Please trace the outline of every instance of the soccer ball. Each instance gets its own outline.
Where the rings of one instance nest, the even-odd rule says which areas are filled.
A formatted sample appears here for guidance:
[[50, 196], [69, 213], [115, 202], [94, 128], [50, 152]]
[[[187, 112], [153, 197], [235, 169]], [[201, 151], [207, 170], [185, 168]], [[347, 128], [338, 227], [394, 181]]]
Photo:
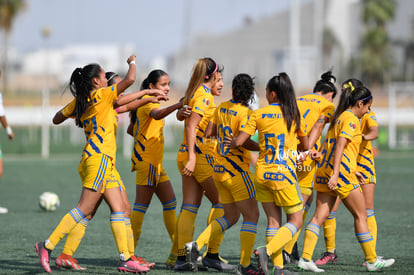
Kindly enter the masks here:
[[39, 202], [40, 207], [45, 211], [55, 211], [60, 204], [60, 201], [58, 195], [52, 192], [45, 192], [40, 195]]

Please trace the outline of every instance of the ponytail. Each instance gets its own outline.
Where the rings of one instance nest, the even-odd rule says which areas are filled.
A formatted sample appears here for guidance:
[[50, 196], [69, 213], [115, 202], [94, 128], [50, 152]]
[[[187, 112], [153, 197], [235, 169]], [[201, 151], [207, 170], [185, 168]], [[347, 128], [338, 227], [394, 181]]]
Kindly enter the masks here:
[[299, 110], [297, 106], [295, 92], [289, 76], [283, 72], [278, 75], [271, 78], [268, 82], [266, 86], [269, 92], [274, 91], [276, 94], [281, 107], [283, 116], [287, 126], [289, 132], [291, 127], [294, 121], [296, 125], [295, 132], [297, 132], [300, 128], [300, 122], [301, 118]]
[[321, 94], [326, 94], [332, 92], [333, 92], [333, 94], [332, 98], [336, 98], [335, 97], [337, 93], [337, 90], [334, 84], [336, 81], [336, 77], [332, 75], [332, 73], [331, 71], [327, 71], [321, 75], [321, 79], [316, 83], [313, 91], [314, 93], [319, 92], [323, 93]]

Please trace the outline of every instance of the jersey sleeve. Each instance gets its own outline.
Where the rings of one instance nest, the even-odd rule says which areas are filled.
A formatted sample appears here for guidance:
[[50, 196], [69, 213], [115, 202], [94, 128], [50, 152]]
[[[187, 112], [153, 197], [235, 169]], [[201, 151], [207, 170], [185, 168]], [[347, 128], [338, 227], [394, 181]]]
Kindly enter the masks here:
[[75, 116], [74, 112], [75, 110], [76, 100], [75, 98], [61, 110], [62, 115], [68, 118], [74, 118]]
[[218, 117], [218, 112], [219, 108], [218, 106], [215, 110], [213, 115], [211, 119], [211, 122], [215, 124], [215, 125], [219, 124], [217, 123]]
[[321, 113], [320, 115], [326, 116], [324, 117], [328, 118], [329, 123], [331, 121], [335, 111], [335, 107], [334, 105], [330, 103], [331, 104], [329, 104], [323, 108]]
[[213, 103], [213, 99], [211, 95], [206, 93], [205, 95], [201, 96], [199, 96], [196, 100], [195, 98], [194, 104], [192, 110], [192, 112], [194, 112], [202, 116], [204, 116], [207, 110], [212, 107]]
[[341, 120], [340, 124], [339, 135], [341, 137], [343, 137], [347, 139], [352, 140], [355, 135], [359, 132], [357, 128], [360, 127], [359, 122], [358, 123], [357, 119], [349, 118], [347, 119]]
[[245, 132], [251, 136], [253, 136], [255, 133], [257, 126], [257, 111], [254, 111], [249, 117], [247, 122], [243, 128], [241, 126], [239, 130]]
[[302, 137], [307, 135], [308, 134], [307, 131], [307, 125], [305, 120], [301, 115], [300, 127], [297, 132], [297, 135]]
[[378, 127], [377, 119], [376, 118], [376, 114], [374, 112], [370, 112], [365, 115], [366, 124], [367, 128], [374, 127]]
[[239, 127], [238, 131], [245, 131], [245, 128], [251, 115], [252, 115], [253, 112], [250, 108], [248, 109], [240, 115]]

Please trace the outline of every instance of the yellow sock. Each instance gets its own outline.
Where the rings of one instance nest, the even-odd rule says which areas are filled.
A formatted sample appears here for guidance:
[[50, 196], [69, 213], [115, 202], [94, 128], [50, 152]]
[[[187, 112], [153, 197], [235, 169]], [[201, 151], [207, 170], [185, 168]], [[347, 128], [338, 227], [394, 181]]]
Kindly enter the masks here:
[[371, 232], [367, 232], [365, 233], [356, 233], [356, 236], [359, 243], [364, 253], [366, 261], [370, 263], [372, 263], [376, 261], [377, 257], [376, 252], [373, 246], [373, 238], [370, 233]]
[[67, 236], [65, 244], [62, 253], [72, 256], [75, 252], [81, 241], [85, 233], [89, 220], [84, 218], [71, 230]]
[[309, 223], [306, 227], [305, 231], [305, 235], [303, 247], [302, 258], [303, 258], [309, 261], [312, 260], [313, 253], [319, 236], [320, 228], [317, 224]]
[[[224, 236], [224, 229], [222, 233], [218, 235], [214, 238], [209, 240], [207, 247], [207, 252], [210, 253], [215, 254], [219, 253], [219, 248], [223, 240]], [[223, 207], [221, 203], [217, 204], [213, 204], [209, 214], [207, 223], [209, 224], [218, 218], [223, 216], [224, 212]]]
[[193, 238], [194, 230], [195, 225], [194, 225], [197, 214], [199, 207], [198, 205], [183, 204], [180, 214], [177, 221], [177, 229], [176, 233], [178, 238], [177, 246], [178, 244], [178, 256], [186, 256], [184, 247], [186, 243], [191, 242]]
[[240, 254], [240, 264], [244, 267], [250, 266], [250, 262], [256, 237], [257, 225], [256, 223], [247, 222], [243, 222], [243, 223], [240, 230], [240, 247], [241, 245]]
[[295, 234], [296, 234], [297, 230], [296, 226], [291, 223], [286, 223], [280, 228], [272, 239], [266, 246], [268, 254], [271, 255], [282, 249], [283, 246], [292, 239]]
[[[198, 247], [199, 250], [207, 244], [211, 240], [222, 234], [224, 231], [230, 227], [230, 225], [226, 218], [224, 216], [219, 218], [218, 218], [209, 224], [207, 227], [200, 235], [196, 240]], [[208, 251], [211, 253], [213, 252]]]
[[48, 250], [53, 250], [60, 240], [67, 234], [75, 227], [77, 223], [84, 219], [84, 216], [80, 210], [76, 207], [75, 207], [64, 216], [58, 225], [46, 241], [45, 246]]
[[334, 253], [335, 249], [335, 245], [336, 225], [336, 217], [335, 219], [336, 212], [330, 212], [330, 213], [327, 219], [324, 223], [323, 226], [324, 238], [326, 249], [327, 252]]
[[163, 215], [164, 223], [171, 240], [173, 241], [176, 227], [177, 216], [176, 215], [176, 200], [174, 197], [174, 199], [170, 201], [163, 204]]
[[148, 204], [144, 204], [134, 203], [134, 206], [130, 217], [132, 230], [133, 230], [134, 246], [134, 248], [136, 248], [139, 240], [142, 229], [143, 219], [144, 221], [145, 214], [148, 208]]
[[368, 228], [373, 238], [373, 245], [374, 249], [376, 249], [377, 233], [377, 225], [374, 210], [372, 209], [367, 209], [367, 220]]
[[[276, 266], [283, 268], [283, 254], [281, 253], [273, 253], [270, 257], [273, 265]], [[266, 230], [266, 244], [269, 244], [278, 231], [280, 229], [278, 228], [273, 228], [267, 227]]]
[[135, 255], [135, 243], [134, 236], [131, 224], [130, 218], [124, 217], [124, 221], [126, 229], [127, 241], [128, 250], [130, 255]]
[[[283, 248], [287, 253], [291, 254], [294, 246], [295, 244], [296, 243], [301, 231], [301, 229], [299, 229], [295, 235], [292, 239], [292, 240], [287, 243]], [[303, 213], [303, 225], [305, 222], [306, 218], [310, 204], [308, 203], [306, 203], [305, 206]]]
[[[127, 238], [124, 217], [124, 212], [111, 212], [110, 217], [110, 224], [111, 228], [119, 253], [122, 260], [128, 260], [131, 256], [128, 250]], [[122, 254], [124, 258], [125, 259], [122, 259]]]

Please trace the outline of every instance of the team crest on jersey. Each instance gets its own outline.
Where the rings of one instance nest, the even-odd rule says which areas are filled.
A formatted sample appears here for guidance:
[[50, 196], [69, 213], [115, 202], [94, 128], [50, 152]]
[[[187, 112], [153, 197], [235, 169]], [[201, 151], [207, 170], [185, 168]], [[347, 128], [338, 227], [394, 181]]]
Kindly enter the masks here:
[[356, 124], [352, 122], [350, 122], [349, 126], [351, 130], [355, 130], [356, 128]]
[[203, 105], [207, 107], [208, 105], [209, 107], [210, 102], [211, 101], [207, 98], [204, 98], [203, 101]]

